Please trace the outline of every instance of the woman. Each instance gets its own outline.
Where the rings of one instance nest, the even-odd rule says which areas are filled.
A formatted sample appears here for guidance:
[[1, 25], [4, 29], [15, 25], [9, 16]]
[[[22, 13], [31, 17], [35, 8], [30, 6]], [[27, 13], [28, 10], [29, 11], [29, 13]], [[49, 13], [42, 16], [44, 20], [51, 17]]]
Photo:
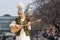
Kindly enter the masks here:
[[[16, 32], [15, 32], [16, 36], [16, 40], [30, 40], [30, 37], [29, 30], [31, 30], [30, 20], [27, 18], [25, 16], [23, 8], [23, 4], [21, 3], [19, 3], [17, 7], [18, 7], [18, 14], [20, 16], [16, 18], [10, 25], [11, 32], [13, 33], [14, 31], [11, 31], [15, 28], [20, 29]], [[24, 25], [25, 25], [25, 26], [24, 27]]]

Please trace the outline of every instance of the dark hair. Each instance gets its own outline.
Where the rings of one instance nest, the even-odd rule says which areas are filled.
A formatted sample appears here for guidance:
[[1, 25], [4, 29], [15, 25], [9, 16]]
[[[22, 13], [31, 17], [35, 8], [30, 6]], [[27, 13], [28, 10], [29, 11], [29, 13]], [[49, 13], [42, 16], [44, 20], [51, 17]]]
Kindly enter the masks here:
[[18, 14], [19, 16], [19, 11]]

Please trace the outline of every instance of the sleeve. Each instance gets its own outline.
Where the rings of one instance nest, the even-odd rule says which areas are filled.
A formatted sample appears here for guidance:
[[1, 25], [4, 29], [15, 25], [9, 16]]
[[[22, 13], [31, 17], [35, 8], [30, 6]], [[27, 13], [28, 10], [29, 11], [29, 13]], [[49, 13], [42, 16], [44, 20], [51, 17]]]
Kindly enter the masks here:
[[30, 23], [32, 22], [28, 22], [27, 26], [28, 30], [31, 30], [31, 24]]
[[12, 23], [8, 26], [11, 27], [16, 25], [16, 24], [15, 20], [14, 22], [13, 20]]

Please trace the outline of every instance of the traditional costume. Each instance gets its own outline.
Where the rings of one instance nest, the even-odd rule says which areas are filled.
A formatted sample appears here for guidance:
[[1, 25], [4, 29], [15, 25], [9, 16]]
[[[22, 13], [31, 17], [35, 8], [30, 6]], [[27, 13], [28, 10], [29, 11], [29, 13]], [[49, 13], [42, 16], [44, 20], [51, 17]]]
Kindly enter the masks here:
[[[24, 26], [22, 29], [15, 33], [16, 35], [16, 40], [30, 40], [30, 37], [29, 30], [31, 30], [31, 26], [29, 24], [28, 28], [27, 26]], [[19, 17], [18, 17], [10, 24], [10, 28], [11, 27], [15, 25], [18, 25], [16, 26], [21, 25], [25, 25], [30, 23], [30, 20], [29, 19], [25, 17], [22, 19]], [[20, 9], [19, 8], [19, 10], [20, 10]]]

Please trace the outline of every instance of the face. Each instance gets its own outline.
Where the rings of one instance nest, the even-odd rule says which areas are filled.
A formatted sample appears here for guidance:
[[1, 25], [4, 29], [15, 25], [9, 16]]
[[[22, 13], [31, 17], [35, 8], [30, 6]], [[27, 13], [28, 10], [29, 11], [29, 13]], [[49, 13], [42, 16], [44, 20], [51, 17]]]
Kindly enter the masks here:
[[21, 11], [22, 12], [18, 12], [18, 14], [21, 18], [25, 17], [24, 13]]

